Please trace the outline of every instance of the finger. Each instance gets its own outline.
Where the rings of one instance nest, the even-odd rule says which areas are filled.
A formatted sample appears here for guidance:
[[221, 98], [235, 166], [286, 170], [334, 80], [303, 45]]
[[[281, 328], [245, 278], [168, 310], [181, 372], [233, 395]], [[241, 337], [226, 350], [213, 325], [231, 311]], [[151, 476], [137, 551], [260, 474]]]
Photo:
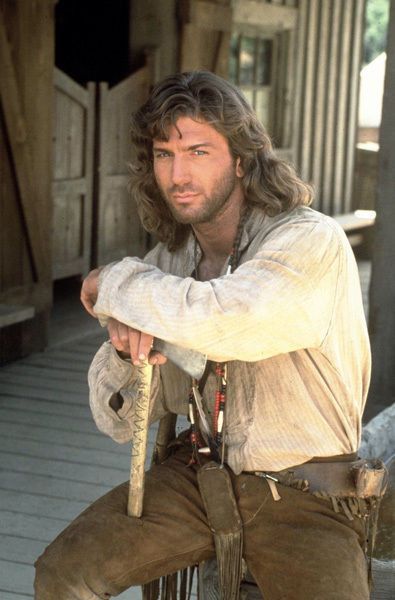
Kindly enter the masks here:
[[166, 363], [167, 362], [167, 358], [159, 352], [157, 351], [152, 351], [149, 355], [149, 357], [148, 362], [152, 365], [161, 365]]
[[119, 351], [124, 352], [129, 354], [129, 344], [127, 326], [116, 320], [116, 319], [111, 318], [108, 320], [107, 327], [111, 343]]
[[141, 332], [128, 326], [128, 331], [129, 349], [131, 357], [132, 363], [138, 366], [140, 363], [139, 356], [139, 352], [140, 340]]
[[139, 360], [146, 360], [151, 350], [153, 343], [153, 336], [149, 334], [142, 332], [141, 331], [139, 346], [139, 355], [138, 353]]
[[97, 318], [97, 316], [95, 313], [93, 309], [94, 304], [91, 299], [90, 295], [88, 295], [82, 288], [81, 292], [80, 297], [81, 302], [88, 313], [95, 318]]
[[129, 338], [129, 327], [121, 322], [117, 321], [118, 329], [118, 337], [123, 351], [126, 352], [130, 353]]
[[119, 328], [115, 327], [110, 330], [109, 328], [109, 334], [110, 340], [115, 349], [121, 352], [127, 352], [124, 347], [123, 343], [121, 342], [120, 337], [118, 333], [118, 329]]

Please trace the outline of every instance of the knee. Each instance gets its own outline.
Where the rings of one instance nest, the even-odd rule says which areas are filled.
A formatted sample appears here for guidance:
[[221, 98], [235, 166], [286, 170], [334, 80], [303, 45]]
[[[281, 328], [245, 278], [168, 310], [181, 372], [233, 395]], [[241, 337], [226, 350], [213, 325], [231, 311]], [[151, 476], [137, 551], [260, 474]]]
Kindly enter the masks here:
[[105, 591], [93, 564], [93, 569], [87, 569], [80, 555], [69, 551], [67, 546], [57, 544], [56, 539], [35, 562], [34, 596], [35, 600], [76, 600], [76, 597], [80, 600], [105, 600], [111, 597], [110, 591]]
[[56, 564], [53, 563], [48, 556], [47, 552], [45, 552], [35, 561], [35, 577], [34, 582], [35, 600], [48, 600], [51, 598], [63, 597], [57, 593], [58, 582], [57, 569]]
[[[83, 592], [84, 585], [78, 585], [78, 565], [73, 569], [66, 555], [57, 551], [50, 545], [40, 557], [35, 561], [35, 577], [34, 584], [35, 600], [69, 600], [77, 598], [84, 599], [88, 597]], [[88, 598], [92, 598], [91, 592]]]

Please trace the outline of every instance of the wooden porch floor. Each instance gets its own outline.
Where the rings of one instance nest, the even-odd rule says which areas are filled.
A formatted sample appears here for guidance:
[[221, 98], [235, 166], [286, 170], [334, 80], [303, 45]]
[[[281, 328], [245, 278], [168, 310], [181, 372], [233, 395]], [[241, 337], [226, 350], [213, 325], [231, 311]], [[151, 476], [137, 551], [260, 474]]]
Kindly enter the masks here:
[[[1, 396], [0, 403], [0, 445], [1, 467], [0, 500], [1, 533], [0, 558], [0, 596], [2, 600], [23, 600], [33, 597], [34, 560], [60, 531], [91, 502], [128, 477], [130, 454], [128, 445], [118, 445], [98, 432], [92, 420], [87, 402], [86, 372], [91, 359], [103, 336], [95, 334], [80, 341], [77, 346], [72, 343], [27, 358], [2, 368], [0, 375]], [[130, 592], [119, 597], [128, 600], [140, 598], [137, 588], [132, 596]], [[153, 437], [151, 432], [150, 441], [151, 450]]]
[[[33, 597], [34, 561], [52, 539], [78, 514], [91, 502], [128, 477], [130, 462], [129, 446], [116, 444], [97, 430], [91, 416], [87, 400], [88, 394], [86, 375], [91, 359], [104, 337], [103, 331], [92, 330], [92, 322], [79, 314], [80, 331], [70, 330], [70, 314], [79, 304], [74, 297], [73, 309], [65, 305], [58, 315], [54, 317], [53, 334], [49, 350], [35, 354], [0, 369], [0, 457], [1, 463], [0, 500], [0, 600], [26, 600]], [[361, 265], [361, 278], [366, 302], [370, 270], [368, 262]], [[139, 587], [118, 596], [122, 600], [137, 600], [141, 597]], [[155, 432], [150, 431], [148, 456], [151, 454]], [[73, 341], [78, 332], [81, 337]]]

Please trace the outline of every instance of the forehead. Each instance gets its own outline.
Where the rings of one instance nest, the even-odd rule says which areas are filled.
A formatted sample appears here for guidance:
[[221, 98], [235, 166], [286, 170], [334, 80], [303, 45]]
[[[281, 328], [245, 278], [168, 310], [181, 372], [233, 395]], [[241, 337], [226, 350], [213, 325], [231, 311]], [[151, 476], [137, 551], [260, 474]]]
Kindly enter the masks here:
[[167, 140], [153, 138], [153, 143], [154, 147], [158, 146], [162, 146], [170, 144], [180, 144], [188, 146], [206, 142], [220, 146], [228, 147], [228, 142], [226, 138], [214, 128], [214, 126], [203, 120], [196, 120], [190, 117], [179, 117], [176, 122], [167, 129]]

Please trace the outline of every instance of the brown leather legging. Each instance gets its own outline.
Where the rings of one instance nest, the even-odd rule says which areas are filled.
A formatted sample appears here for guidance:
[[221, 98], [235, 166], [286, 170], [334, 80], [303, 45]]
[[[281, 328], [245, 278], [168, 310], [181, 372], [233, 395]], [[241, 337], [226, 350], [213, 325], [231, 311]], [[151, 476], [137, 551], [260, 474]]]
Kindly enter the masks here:
[[[46, 550], [36, 563], [35, 600], [92, 600], [108, 598], [127, 589], [210, 558], [214, 555], [213, 541], [197, 485], [196, 468], [186, 466], [190, 457], [190, 449], [183, 447], [161, 465], [152, 467], [147, 475], [144, 503], [144, 515], [140, 520], [126, 516], [128, 486], [125, 482], [95, 502], [69, 525]], [[364, 522], [358, 518], [350, 521], [343, 515], [334, 512], [329, 502], [305, 492], [278, 485], [281, 501], [274, 501], [266, 481], [249, 474], [231, 475], [244, 527], [244, 558], [266, 600], [369, 600], [366, 563], [362, 548], [364, 541]]]

